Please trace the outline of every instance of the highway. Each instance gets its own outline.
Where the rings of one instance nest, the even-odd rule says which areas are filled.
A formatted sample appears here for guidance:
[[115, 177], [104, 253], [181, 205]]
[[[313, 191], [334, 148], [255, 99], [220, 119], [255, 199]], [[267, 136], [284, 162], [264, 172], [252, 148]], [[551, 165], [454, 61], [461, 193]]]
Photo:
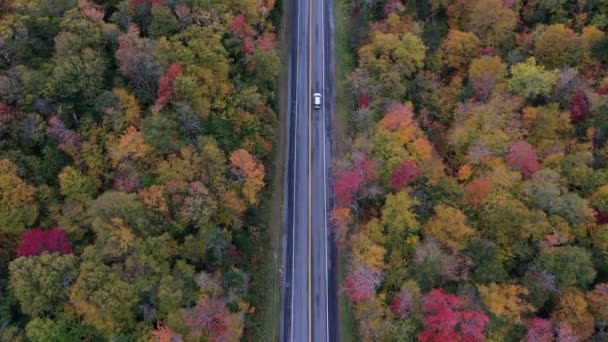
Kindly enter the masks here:
[[[286, 160], [284, 218], [283, 283], [281, 306], [281, 341], [338, 341], [337, 299], [335, 247], [331, 238], [328, 214], [331, 207], [331, 127], [333, 115], [334, 81], [333, 32], [333, 9], [331, 0], [293, 0], [291, 4], [289, 45], [288, 140]], [[322, 107], [316, 110], [312, 105], [312, 93], [322, 93]]]

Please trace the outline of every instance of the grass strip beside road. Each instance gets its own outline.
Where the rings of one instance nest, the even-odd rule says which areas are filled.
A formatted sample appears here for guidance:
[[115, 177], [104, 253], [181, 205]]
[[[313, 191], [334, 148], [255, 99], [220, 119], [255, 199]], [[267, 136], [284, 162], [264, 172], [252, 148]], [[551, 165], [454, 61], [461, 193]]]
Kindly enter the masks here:
[[289, 51], [288, 52], [289, 22], [290, 1], [284, 0], [278, 0], [273, 15], [273, 22], [278, 29], [279, 43], [279, 52], [282, 66], [277, 85], [277, 95], [274, 109], [277, 113], [278, 117], [276, 141], [273, 161], [268, 173], [270, 182], [266, 188], [261, 208], [265, 221], [268, 225], [266, 232], [266, 244], [258, 249], [260, 253], [260, 264], [255, 268], [256, 278], [252, 285], [252, 293], [258, 300], [256, 311], [250, 317], [251, 321], [247, 326], [246, 341], [259, 341], [274, 342], [279, 340], [281, 316], [280, 300], [281, 292], [281, 285], [283, 217], [284, 182], [285, 172], [285, 155], [287, 147], [288, 83]]
[[[355, 68], [355, 51], [352, 45], [350, 32], [352, 25], [348, 0], [334, 0], [334, 29], [334, 38], [336, 73], [336, 84], [335, 113], [333, 127], [335, 147], [334, 152], [334, 161], [342, 158], [349, 140], [347, 131], [351, 116], [354, 110], [354, 95], [349, 80], [349, 76]], [[338, 291], [339, 307], [340, 340], [345, 342], [358, 341], [357, 330], [357, 323], [354, 317], [350, 303], [341, 291]], [[346, 271], [346, 262], [342, 255], [338, 255], [338, 290]]]

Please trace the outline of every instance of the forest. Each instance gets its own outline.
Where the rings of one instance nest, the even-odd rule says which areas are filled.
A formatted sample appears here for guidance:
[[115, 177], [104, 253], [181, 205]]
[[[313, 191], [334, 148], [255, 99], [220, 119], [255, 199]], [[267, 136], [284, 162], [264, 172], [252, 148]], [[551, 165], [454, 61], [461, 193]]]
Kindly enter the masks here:
[[604, 341], [608, 340], [608, 25], [608, 2], [604, 0], [449, 0], [409, 1], [399, 0], [340, 0], [348, 25], [348, 47], [355, 64], [340, 85], [352, 96], [346, 111], [345, 141], [340, 142], [341, 157], [335, 161], [335, 203], [332, 213], [336, 243], [344, 258], [346, 271], [339, 288], [348, 299], [361, 341]]
[[273, 154], [277, 125], [276, 82], [280, 68], [275, 29], [280, 19], [280, 6], [269, 0], [0, 0], [0, 340], [42, 342], [121, 341], [238, 341], [257, 332], [252, 316], [265, 297], [256, 288], [266, 289], [260, 272], [268, 228], [260, 208]]

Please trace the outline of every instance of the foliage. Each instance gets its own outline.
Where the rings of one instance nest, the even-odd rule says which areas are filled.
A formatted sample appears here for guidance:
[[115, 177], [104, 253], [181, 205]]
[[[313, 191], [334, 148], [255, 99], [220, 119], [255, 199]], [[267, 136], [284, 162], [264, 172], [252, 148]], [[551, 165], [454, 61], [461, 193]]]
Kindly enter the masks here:
[[579, 290], [575, 288], [568, 288], [561, 297], [560, 295], [559, 303], [555, 311], [552, 313], [551, 318], [564, 324], [573, 331], [574, 335], [580, 339], [587, 339], [593, 334], [594, 328], [594, 320], [592, 315], [587, 311], [588, 305], [583, 293]]
[[17, 168], [12, 162], [6, 159], [1, 159], [0, 164], [0, 228], [3, 233], [19, 233], [25, 230], [26, 227], [34, 223], [39, 209], [34, 197], [36, 189], [19, 178], [17, 174]]
[[529, 177], [539, 170], [541, 166], [538, 162], [538, 158], [536, 152], [531, 145], [524, 141], [517, 141], [510, 146], [509, 152], [506, 157], [507, 163], [514, 169], [521, 172], [524, 177]]
[[69, 294], [69, 285], [76, 274], [76, 257], [71, 254], [61, 255], [57, 253], [50, 254], [46, 253], [39, 256], [21, 257], [13, 260], [10, 265], [10, 280], [11, 288], [19, 302], [23, 311], [31, 316], [40, 316], [57, 312], [61, 312]]
[[425, 329], [418, 335], [418, 339], [422, 341], [429, 341], [448, 340], [455, 341], [459, 340], [474, 341], [484, 341], [484, 330], [489, 321], [488, 317], [481, 312], [465, 310], [461, 299], [454, 295], [445, 293], [443, 289], [434, 289], [425, 295], [422, 308], [425, 315], [424, 322]]
[[538, 61], [549, 68], [556, 68], [570, 66], [574, 66], [579, 63], [582, 56], [582, 42], [573, 30], [561, 24], [556, 24], [547, 26], [539, 25], [532, 35], [534, 41], [534, 55]]
[[454, 68], [460, 68], [466, 66], [470, 61], [472, 59], [478, 56], [480, 48], [480, 41], [473, 33], [454, 30], [450, 30], [447, 36], [443, 42], [441, 48], [444, 64], [449, 67]]
[[524, 62], [514, 65], [511, 70], [512, 77], [510, 81], [511, 90], [516, 94], [530, 98], [548, 95], [556, 84], [558, 80], [558, 76], [556, 71], [551, 71], [545, 70], [544, 66], [537, 65], [534, 57], [530, 57]]
[[264, 167], [261, 163], [253, 159], [253, 157], [243, 148], [232, 153], [229, 159], [233, 167], [233, 172], [244, 180], [244, 183], [242, 191], [244, 196], [249, 203], [253, 204], [257, 202], [256, 194], [265, 185], [263, 180], [265, 174]]
[[51, 253], [68, 254], [72, 254], [72, 249], [69, 243], [66, 232], [60, 228], [53, 228], [48, 230], [44, 230], [37, 228], [26, 231], [22, 236], [21, 244], [20, 244], [17, 250], [18, 256], [37, 256], [46, 252]]
[[490, 312], [495, 315], [514, 323], [521, 324], [523, 321], [522, 316], [530, 312], [534, 311], [534, 307], [527, 302], [525, 298], [528, 294], [528, 290], [520, 285], [508, 284], [501, 284], [491, 283], [488, 285], [482, 285], [478, 286], [481, 298], [483, 302]]
[[0, 297], [0, 341], [107, 341], [189, 340], [189, 332], [209, 333], [199, 325], [188, 326], [181, 313], [192, 309], [210, 295], [198, 276], [208, 271], [214, 278], [213, 300], [220, 302], [230, 333], [203, 337], [230, 340], [259, 335], [255, 307], [261, 302], [258, 285], [265, 276], [266, 260], [257, 252], [268, 248], [268, 228], [260, 209], [277, 134], [276, 85], [281, 65], [274, 26], [281, 11], [274, 1], [212, 1], [171, 3], [163, 0], [91, 1], [62, 0], [0, 1]]
[[450, 249], [458, 251], [464, 248], [473, 235], [475, 231], [470, 227], [467, 224], [465, 215], [458, 209], [441, 205], [439, 205], [434, 208], [435, 214], [432, 218], [428, 220], [423, 230], [425, 234], [436, 239]]
[[[343, 135], [338, 137], [332, 222], [336, 224], [335, 238], [349, 263], [346, 279], [359, 286], [345, 287], [345, 296], [351, 301], [361, 340], [504, 341], [565, 341], [600, 340], [606, 337], [605, 282], [608, 257], [608, 135], [607, 20], [606, 1], [435, 0], [424, 2], [392, 1], [379, 2], [343, 2], [351, 8], [350, 27], [358, 28], [352, 40], [354, 70], [338, 84], [356, 108], [344, 110]], [[364, 266], [382, 276], [354, 279], [354, 271]], [[359, 155], [366, 155], [366, 165], [373, 165], [373, 178], [357, 161]], [[431, 310], [423, 304], [433, 298], [444, 305]], [[415, 37], [420, 37], [425, 44], [416, 49]], [[479, 319], [475, 322], [463, 318], [463, 312]]]

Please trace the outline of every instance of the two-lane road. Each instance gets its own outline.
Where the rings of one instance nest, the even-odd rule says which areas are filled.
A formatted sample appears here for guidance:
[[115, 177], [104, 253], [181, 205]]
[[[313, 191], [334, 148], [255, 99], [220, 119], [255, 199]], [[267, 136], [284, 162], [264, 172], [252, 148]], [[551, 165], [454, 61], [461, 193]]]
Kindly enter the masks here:
[[[284, 260], [281, 333], [281, 341], [338, 341], [335, 257], [335, 249], [331, 237], [328, 216], [331, 205], [331, 130], [334, 90], [333, 33], [333, 17], [331, 0], [293, 0], [291, 4], [291, 32], [289, 44], [289, 92], [288, 145], [285, 194], [284, 237]], [[318, 110], [312, 107], [312, 93], [322, 93], [322, 106]]]

